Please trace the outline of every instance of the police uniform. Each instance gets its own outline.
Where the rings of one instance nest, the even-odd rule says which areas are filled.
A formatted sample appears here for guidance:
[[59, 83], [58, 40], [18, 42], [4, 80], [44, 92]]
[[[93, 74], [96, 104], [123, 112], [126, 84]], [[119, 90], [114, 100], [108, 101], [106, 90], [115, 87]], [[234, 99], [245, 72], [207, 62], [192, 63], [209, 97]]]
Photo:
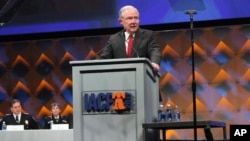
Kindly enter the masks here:
[[21, 115], [18, 123], [17, 120], [16, 122], [14, 115], [12, 114], [6, 114], [2, 119], [1, 124], [3, 121], [7, 124], [5, 125], [24, 125], [24, 128], [25, 130], [30, 129], [37, 129], [39, 128], [38, 125], [31, 115], [30, 115], [26, 113], [21, 113]]
[[71, 128], [71, 123], [69, 121], [68, 117], [66, 116], [59, 115], [58, 119], [57, 119], [53, 116], [48, 116], [44, 118], [45, 123], [44, 126], [45, 129], [50, 129], [50, 125], [52, 124], [53, 121], [53, 124], [69, 124], [69, 128]]
[[0, 130], [2, 130], [2, 123], [3, 125], [2, 116], [0, 119]]

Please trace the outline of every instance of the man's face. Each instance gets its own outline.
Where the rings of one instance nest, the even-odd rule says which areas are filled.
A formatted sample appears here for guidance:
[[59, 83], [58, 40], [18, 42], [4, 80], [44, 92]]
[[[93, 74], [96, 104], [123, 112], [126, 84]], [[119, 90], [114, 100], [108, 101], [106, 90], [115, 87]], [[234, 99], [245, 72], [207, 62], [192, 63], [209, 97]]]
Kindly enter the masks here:
[[61, 111], [59, 107], [57, 106], [53, 106], [55, 107], [52, 107], [51, 111], [53, 116], [58, 116], [59, 115]]
[[15, 115], [19, 115], [17, 114], [21, 113], [22, 108], [20, 103], [19, 102], [15, 102], [17, 103], [14, 103], [10, 109], [12, 113], [14, 113]]
[[132, 8], [130, 9], [128, 9], [124, 11], [120, 19], [119, 20], [120, 24], [122, 24], [125, 30], [130, 33], [135, 33], [139, 27], [139, 22], [140, 22], [139, 18], [139, 14], [137, 10]]

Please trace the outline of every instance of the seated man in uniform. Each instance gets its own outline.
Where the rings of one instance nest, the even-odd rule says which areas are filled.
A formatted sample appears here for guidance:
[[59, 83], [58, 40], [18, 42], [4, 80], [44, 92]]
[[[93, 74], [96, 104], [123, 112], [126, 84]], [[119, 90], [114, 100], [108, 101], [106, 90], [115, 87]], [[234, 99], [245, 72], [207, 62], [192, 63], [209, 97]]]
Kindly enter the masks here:
[[17, 99], [13, 99], [10, 105], [10, 111], [13, 113], [9, 114], [6, 114], [2, 119], [0, 124], [1, 126], [4, 121], [6, 125], [24, 125], [24, 129], [37, 129], [39, 128], [38, 125], [34, 119], [33, 116], [30, 115], [26, 113], [22, 113], [22, 109], [21, 102]]
[[61, 109], [59, 104], [57, 103], [52, 103], [51, 106], [51, 116], [47, 116], [44, 118], [45, 122], [44, 128], [46, 129], [50, 129], [52, 123], [53, 124], [69, 124], [69, 128], [72, 128], [71, 124], [67, 116], [62, 116], [61, 113]]

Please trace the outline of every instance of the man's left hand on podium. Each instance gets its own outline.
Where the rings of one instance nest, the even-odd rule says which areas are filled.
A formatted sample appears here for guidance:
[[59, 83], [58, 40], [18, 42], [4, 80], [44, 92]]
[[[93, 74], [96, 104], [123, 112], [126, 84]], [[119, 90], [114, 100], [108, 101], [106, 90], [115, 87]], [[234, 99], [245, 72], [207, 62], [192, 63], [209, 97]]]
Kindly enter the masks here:
[[154, 71], [158, 72], [160, 70], [160, 66], [158, 64], [151, 62], [153, 63], [151, 63]]

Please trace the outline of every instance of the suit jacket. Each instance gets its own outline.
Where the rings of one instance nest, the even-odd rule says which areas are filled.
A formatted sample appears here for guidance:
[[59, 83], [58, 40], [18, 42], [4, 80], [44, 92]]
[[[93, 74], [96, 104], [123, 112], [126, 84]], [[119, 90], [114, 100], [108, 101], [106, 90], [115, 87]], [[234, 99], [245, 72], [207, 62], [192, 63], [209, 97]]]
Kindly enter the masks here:
[[[156, 36], [154, 32], [150, 30], [139, 28], [135, 34], [133, 48], [131, 57], [137, 58], [140, 57], [148, 58], [150, 60], [155, 63], [160, 64], [161, 58], [161, 53], [159, 44], [158, 44]], [[127, 58], [126, 48], [125, 43], [125, 37], [124, 30], [121, 31], [116, 33], [112, 35], [110, 35], [110, 37], [100, 56], [100, 59], [104, 59], [123, 58]]]
[[[30, 129], [37, 129], [39, 128], [38, 125], [31, 115], [22, 113], [21, 116], [20, 121], [18, 124], [16, 121], [13, 115], [14, 114], [9, 114], [5, 115], [2, 119], [1, 124], [2, 126], [2, 122], [5, 121], [6, 125], [24, 125], [24, 128], [25, 130]], [[27, 123], [29, 124], [26, 124]]]
[[52, 116], [48, 116], [44, 118], [45, 124], [44, 125], [44, 129], [50, 129], [51, 122], [53, 122], [53, 124], [69, 124], [69, 128], [72, 128], [72, 124], [67, 116], [64, 116], [60, 115], [58, 120], [54, 118], [56, 117]]

